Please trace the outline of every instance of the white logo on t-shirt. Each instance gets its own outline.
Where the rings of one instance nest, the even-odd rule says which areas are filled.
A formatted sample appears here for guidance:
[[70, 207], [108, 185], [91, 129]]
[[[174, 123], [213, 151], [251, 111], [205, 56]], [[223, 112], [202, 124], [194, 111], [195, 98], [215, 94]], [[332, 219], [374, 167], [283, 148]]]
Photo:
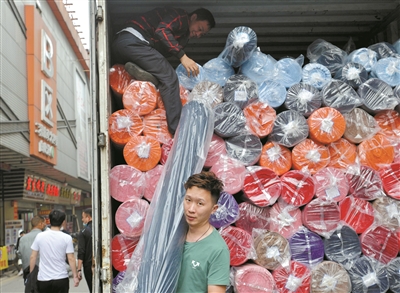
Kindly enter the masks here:
[[200, 264], [201, 263], [194, 261], [196, 260], [192, 260], [192, 269], [196, 269]]

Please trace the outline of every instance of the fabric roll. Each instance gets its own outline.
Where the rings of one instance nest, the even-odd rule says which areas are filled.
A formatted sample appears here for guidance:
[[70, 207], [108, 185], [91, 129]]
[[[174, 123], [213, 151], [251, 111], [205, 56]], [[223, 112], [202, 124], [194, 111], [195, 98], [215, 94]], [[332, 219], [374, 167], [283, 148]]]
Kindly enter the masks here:
[[287, 58], [283, 58], [276, 62], [274, 66], [274, 80], [285, 87], [285, 88], [289, 88], [295, 84], [299, 83], [302, 78], [302, 68], [298, 61], [298, 60], [288, 57]]
[[328, 148], [330, 155], [330, 161], [328, 166], [337, 168], [346, 171], [352, 166], [356, 163], [357, 154], [356, 149], [356, 145], [352, 144], [347, 139], [342, 138], [338, 140], [329, 144]]
[[400, 85], [400, 58], [396, 57], [386, 57], [388, 58], [383, 58], [378, 61], [374, 66], [372, 69], [376, 77], [393, 87]]
[[161, 148], [161, 154], [160, 163], [164, 165], [166, 164], [168, 157], [173, 145], [173, 139], [170, 140], [162, 145]]
[[287, 148], [274, 142], [268, 142], [263, 146], [259, 162], [259, 165], [270, 169], [274, 171], [277, 175], [281, 176], [282, 175], [291, 169], [292, 164], [292, 160], [291, 151]]
[[270, 205], [274, 204], [280, 195], [281, 194], [282, 186], [280, 179], [277, 174], [273, 171], [267, 168], [258, 166], [247, 167], [247, 172], [244, 180], [243, 191], [247, 198], [254, 204], [260, 207], [270, 206]]
[[277, 61], [270, 55], [267, 55], [258, 50], [255, 50], [247, 61], [241, 65], [240, 69], [240, 73], [246, 76], [257, 83], [259, 86], [264, 80], [273, 78], [274, 66]]
[[399, 104], [399, 100], [395, 97], [392, 88], [385, 82], [376, 78], [372, 78], [361, 84], [357, 91], [360, 97], [364, 102], [363, 107], [368, 111], [374, 113], [384, 110], [393, 110], [396, 105]]
[[223, 90], [221, 86], [217, 83], [212, 82], [207, 80], [197, 83], [189, 96], [189, 100], [202, 100], [207, 103], [211, 105], [211, 107], [214, 107], [219, 104], [222, 103], [223, 99]]
[[281, 198], [287, 203], [299, 207], [304, 205], [311, 201], [315, 193], [315, 185], [313, 179], [311, 175], [303, 172], [295, 170], [291, 170], [286, 173], [281, 177], [282, 187]]
[[270, 272], [266, 269], [258, 265], [254, 264], [246, 264], [241, 266], [233, 268], [234, 273], [233, 274], [234, 284], [234, 288], [236, 293], [258, 293], [275, 292], [276, 288], [275, 282]]
[[346, 64], [343, 67], [337, 71], [334, 77], [335, 79], [340, 80], [344, 82], [349, 85], [355, 89], [356, 89], [369, 78], [367, 70], [360, 64], [351, 62], [350, 62]]
[[128, 109], [141, 116], [148, 114], [156, 108], [158, 99], [160, 94], [156, 88], [151, 82], [143, 81], [132, 81], [129, 85], [125, 90], [122, 99], [123, 105], [125, 109]]
[[224, 102], [231, 102], [236, 104], [242, 109], [249, 104], [254, 101], [258, 98], [258, 94], [257, 87], [256, 83], [244, 75], [240, 74], [236, 74], [229, 77], [223, 89], [223, 98]]
[[145, 136], [133, 136], [125, 146], [123, 150], [123, 155], [125, 160], [127, 164], [136, 168], [142, 171], [147, 171], [152, 169], [157, 165], [161, 158], [161, 148], [159, 142], [153, 138]]
[[269, 139], [274, 142], [276, 142], [286, 147], [292, 147], [306, 139], [309, 133], [309, 127], [305, 118], [299, 113], [295, 111], [291, 110], [287, 110], [282, 112], [278, 114], [275, 120], [274, 125], [272, 132], [269, 136]]
[[365, 230], [373, 224], [375, 218], [374, 214], [374, 210], [371, 203], [365, 200], [351, 196], [347, 197], [339, 203], [340, 213], [341, 219], [346, 223], [359, 234], [363, 233]]
[[323, 65], [328, 68], [331, 73], [331, 75], [335, 75], [338, 70], [344, 66], [346, 62], [347, 54], [346, 52], [338, 48], [334, 48], [336, 49], [330, 49], [325, 51], [316, 61], [316, 63]]
[[211, 225], [218, 229], [229, 225], [233, 223], [238, 219], [239, 215], [239, 208], [238, 204], [235, 199], [232, 195], [226, 192], [222, 192], [218, 201], [218, 208], [210, 217], [209, 221]]
[[339, 80], [333, 80], [322, 88], [322, 97], [323, 105], [329, 107], [334, 108], [343, 114], [347, 113], [357, 107], [362, 105], [363, 101], [357, 93], [351, 86], [344, 82]]
[[[188, 99], [190, 92], [190, 91], [180, 84], [179, 86], [180, 92], [180, 99], [183, 107], [188, 101]], [[162, 100], [161, 95], [159, 95], [157, 101], [157, 108], [165, 110], [165, 107]]]
[[319, 264], [312, 270], [311, 279], [311, 292], [316, 293], [336, 293], [365, 292], [363, 291], [352, 291], [352, 287], [349, 275], [345, 269], [339, 264], [331, 261], [324, 261]]
[[349, 269], [360, 256], [362, 253], [360, 241], [358, 235], [355, 230], [350, 227], [346, 225], [342, 225], [336, 229], [330, 237], [324, 239], [324, 249], [326, 257], [330, 260], [341, 264], [344, 268]]
[[156, 167], [144, 173], [144, 198], [151, 202], [155, 193], [157, 185], [160, 180], [164, 167], [164, 165], [162, 165], [158, 164]]
[[374, 116], [374, 117], [380, 129], [380, 133], [390, 138], [400, 139], [400, 113], [394, 110], [385, 110], [378, 113]]
[[254, 248], [256, 252], [256, 257], [254, 261], [259, 265], [265, 268], [270, 270], [274, 270], [281, 266], [288, 267], [290, 262], [291, 255], [288, 241], [284, 237], [278, 233], [269, 231], [264, 231], [257, 236], [254, 241]]
[[400, 200], [400, 162], [396, 162], [398, 163], [393, 163], [387, 166], [382, 167], [379, 171], [383, 186], [383, 188], [387, 195], [397, 200]]
[[259, 137], [255, 135], [251, 134], [245, 134], [241, 134], [237, 136], [226, 139], [225, 144], [226, 142], [226, 150], [228, 155], [244, 164], [245, 166], [249, 166], [253, 165], [257, 163], [261, 155], [262, 148], [262, 144]]
[[130, 199], [137, 198], [141, 198], [145, 192], [143, 187], [144, 183], [144, 174], [139, 170], [131, 166], [127, 165], [116, 165], [110, 170], [109, 177], [110, 195], [116, 200], [120, 202], [124, 202]]
[[357, 144], [361, 143], [365, 140], [372, 138], [379, 130], [378, 125], [373, 116], [369, 114], [361, 108], [356, 108], [344, 115], [346, 125], [346, 129], [344, 133], [344, 138], [345, 138], [352, 143]]
[[367, 72], [370, 72], [376, 63], [377, 61], [377, 53], [374, 51], [370, 49], [366, 48], [359, 48], [350, 53], [347, 59], [348, 62], [352, 62], [363, 66]]
[[303, 223], [302, 222], [301, 212], [299, 208], [295, 207], [296, 206], [289, 205], [282, 201], [279, 201], [271, 207], [270, 212], [269, 226], [269, 230], [278, 233], [287, 239], [289, 239], [293, 234], [299, 230]]
[[387, 273], [388, 271], [390, 290], [395, 293], [396, 293], [400, 292], [400, 257], [398, 257], [394, 259], [387, 265]]
[[129, 238], [121, 234], [117, 234], [112, 238], [111, 245], [111, 250], [112, 264], [114, 268], [119, 271], [125, 271], [130, 260], [131, 256], [137, 245], [139, 241], [139, 237], [133, 238]]
[[382, 197], [375, 200], [372, 205], [373, 205], [375, 215], [376, 223], [382, 226], [387, 227], [392, 230], [397, 230], [400, 226], [400, 201], [393, 199], [389, 197]]
[[324, 248], [322, 239], [319, 235], [305, 228], [303, 228], [296, 232], [289, 240], [290, 249], [292, 254], [292, 259], [299, 262], [312, 268], [324, 260]]
[[346, 129], [346, 122], [343, 116], [340, 112], [333, 108], [329, 107], [320, 108], [313, 112], [307, 120], [308, 126], [309, 124], [310, 137], [314, 140], [321, 143], [326, 144], [336, 141], [341, 138], [344, 133]]
[[204, 166], [209, 168], [210, 167], [211, 167], [218, 161], [221, 156], [226, 154], [226, 146], [225, 142], [222, 138], [215, 134], [213, 134], [208, 152], [206, 160]]
[[112, 282], [112, 293], [118, 293], [117, 290], [117, 286], [121, 283], [125, 276], [126, 271], [120, 271], [115, 277]]
[[132, 238], [139, 237], [142, 233], [144, 226], [145, 220], [149, 206], [148, 202], [142, 199], [132, 199], [122, 203], [118, 208], [115, 215], [115, 223], [118, 229], [124, 236]]
[[310, 61], [311, 63], [315, 63], [317, 60], [325, 51], [330, 50], [336, 50], [334, 49], [340, 50], [338, 47], [322, 39], [315, 39], [307, 48], [307, 57]]
[[358, 174], [351, 174], [349, 173], [345, 176], [348, 178], [350, 185], [349, 193], [358, 198], [369, 200], [373, 200], [377, 198], [385, 196], [383, 189], [382, 182], [378, 172], [370, 167], [361, 164], [360, 169]]
[[120, 99], [125, 91], [125, 90], [128, 86], [133, 80], [133, 79], [129, 73], [125, 70], [124, 65], [120, 64], [115, 64], [110, 68], [109, 73], [109, 84], [114, 94]]
[[269, 229], [270, 211], [269, 207], [262, 208], [251, 204], [247, 202], [243, 202], [239, 204], [239, 218], [235, 221], [235, 226], [240, 228], [246, 231], [252, 236], [253, 229], [261, 229], [265, 230]]
[[143, 117], [143, 126], [144, 124], [143, 135], [154, 138], [162, 144], [166, 143], [173, 138], [169, 131], [167, 121], [166, 115], [166, 111], [162, 109], [156, 109], [151, 112]]
[[116, 111], [112, 113], [108, 120], [108, 130], [109, 136], [112, 142], [116, 144], [117, 146], [122, 147], [129, 141], [132, 136], [136, 136], [141, 134], [144, 128], [143, 122], [139, 115], [136, 114], [129, 110], [125, 109], [121, 109]]
[[307, 117], [313, 113], [317, 109], [321, 107], [322, 101], [322, 96], [319, 90], [311, 85], [303, 82], [302, 83], [298, 83], [290, 87], [287, 92], [286, 99], [284, 104], [287, 109], [296, 111], [303, 115]]
[[306, 65], [305, 65], [302, 70], [302, 79], [303, 83], [310, 85], [316, 88], [317, 89], [321, 90], [323, 86], [324, 86], [331, 81], [332, 77], [331, 78], [331, 73], [328, 68], [323, 65], [316, 63], [310, 63]]
[[226, 102], [227, 103], [222, 103], [218, 105], [214, 108], [215, 119], [214, 128], [215, 133], [221, 137], [226, 138], [236, 136], [242, 132], [246, 125], [246, 119], [242, 110], [239, 106], [234, 103], [230, 103]]
[[243, 110], [244, 114], [246, 118], [246, 123], [250, 130], [256, 135], [261, 138], [265, 137], [271, 133], [273, 128], [274, 122], [276, 118], [276, 112], [269, 104], [257, 101], [246, 106]]
[[314, 174], [328, 165], [330, 160], [330, 155], [327, 147], [323, 145], [318, 143], [311, 139], [305, 139], [294, 147], [292, 150], [292, 165], [293, 169], [312, 173], [310, 174]]
[[189, 77], [187, 71], [183, 65], [181, 64], [178, 65], [175, 71], [178, 77], [179, 81], [180, 84], [187, 89], [191, 91], [195, 86], [195, 85], [204, 80], [205, 80], [205, 74], [204, 70], [202, 66], [196, 63], [199, 69], [199, 74], [195, 77], [192, 73]]
[[316, 189], [315, 196], [323, 200], [332, 201], [338, 202], [342, 200], [347, 196], [349, 189], [349, 183], [347, 178], [342, 170], [332, 167], [327, 167], [318, 171], [313, 177]]
[[284, 103], [286, 99], [287, 91], [284, 85], [283, 85], [278, 82], [271, 80], [265, 80], [259, 85], [258, 90], [258, 97], [260, 101], [269, 105], [274, 108], [278, 108], [279, 107]]
[[390, 164], [393, 162], [395, 155], [395, 151], [391, 141], [385, 136], [379, 133], [368, 139], [367, 139], [360, 143], [357, 149], [359, 159], [361, 164], [365, 165], [377, 170], [386, 164]]
[[379, 60], [383, 58], [390, 57], [396, 57], [397, 55], [397, 53], [395, 47], [391, 44], [387, 42], [380, 42], [369, 46], [368, 48], [374, 51], [377, 55], [377, 59]]
[[244, 230], [237, 227], [230, 226], [223, 228], [220, 232], [221, 236], [225, 241], [229, 249], [230, 253], [230, 266], [237, 266], [243, 264], [248, 260], [251, 253], [252, 245], [252, 238], [250, 234]]
[[235, 72], [233, 68], [226, 62], [221, 58], [213, 58], [204, 64], [203, 67], [205, 73], [206, 79], [210, 81], [218, 84], [222, 87], [225, 86], [226, 82], [230, 76], [231, 76], [236, 73]]
[[216, 163], [211, 167], [210, 171], [214, 173], [224, 184], [224, 191], [225, 191], [231, 194], [234, 194], [240, 191], [243, 187], [244, 182], [244, 178], [246, 174], [246, 168], [241, 162], [227, 156], [222, 155]]
[[280, 293], [309, 293], [310, 291], [311, 273], [310, 269], [306, 266], [300, 263], [295, 261], [291, 261], [290, 266], [286, 268], [282, 267], [275, 269], [272, 274], [278, 289]]

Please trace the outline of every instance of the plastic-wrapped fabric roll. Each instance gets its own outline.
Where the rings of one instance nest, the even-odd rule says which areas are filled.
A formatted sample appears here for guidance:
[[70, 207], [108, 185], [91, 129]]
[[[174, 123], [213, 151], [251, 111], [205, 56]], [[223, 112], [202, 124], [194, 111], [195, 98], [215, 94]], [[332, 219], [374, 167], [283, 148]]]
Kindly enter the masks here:
[[211, 167], [218, 161], [221, 156], [222, 155], [226, 154], [226, 146], [225, 142], [222, 138], [215, 134], [213, 134], [209, 149], [206, 160], [204, 166], [207, 167]]
[[258, 162], [261, 155], [262, 147], [263, 147], [259, 137], [255, 135], [251, 134], [241, 134], [234, 137], [229, 138], [225, 141], [226, 145], [227, 154], [231, 157], [242, 162], [245, 166], [249, 166], [253, 165]]
[[249, 78], [254, 81], [259, 85], [265, 80], [273, 77], [274, 70], [274, 66], [277, 61], [271, 56], [265, 54], [258, 50], [255, 50], [250, 57], [240, 68], [240, 73], [243, 74]]
[[250, 234], [246, 231], [237, 227], [229, 226], [220, 230], [220, 234], [225, 241], [229, 249], [230, 253], [230, 266], [237, 266], [242, 264], [246, 262], [251, 254], [252, 244], [252, 238]]
[[315, 196], [323, 200], [332, 201], [338, 202], [342, 200], [347, 196], [349, 189], [349, 183], [347, 178], [342, 170], [332, 167], [327, 167], [318, 171], [313, 177], [316, 189]]
[[227, 226], [233, 223], [238, 219], [239, 215], [239, 208], [238, 204], [235, 199], [232, 195], [226, 192], [222, 192], [218, 201], [218, 208], [210, 217], [210, 224], [219, 229], [219, 228]]
[[337, 110], [333, 108], [329, 107], [325, 107], [318, 109], [311, 114], [307, 121], [309, 126], [310, 138], [316, 141], [324, 144], [328, 144], [332, 142], [336, 141], [341, 138], [344, 133], [346, 129], [346, 123], [345, 119], [341, 113]]
[[274, 270], [272, 274], [277, 286], [279, 293], [309, 293], [310, 291], [311, 273], [310, 269], [306, 266], [300, 263], [295, 261], [291, 261], [290, 266], [286, 268], [282, 267]]
[[128, 86], [133, 80], [133, 79], [129, 73], [125, 70], [124, 65], [119, 64], [115, 64], [110, 68], [109, 73], [109, 84], [114, 94], [119, 98], [121, 98], [125, 90]]
[[355, 89], [356, 89], [369, 78], [367, 70], [360, 64], [351, 62], [349, 62], [337, 71], [334, 77], [335, 79], [340, 80], [348, 84]]
[[234, 194], [240, 191], [243, 187], [244, 179], [246, 172], [246, 167], [239, 161], [235, 159], [229, 157], [223, 154], [216, 163], [211, 167], [210, 171], [214, 173], [224, 184], [224, 191], [225, 191], [231, 194]]
[[143, 117], [143, 122], [144, 126], [143, 133], [146, 136], [154, 138], [162, 144], [167, 143], [172, 137], [170, 133], [169, 133], [165, 110], [161, 109], [156, 109], [151, 112]]
[[242, 109], [253, 101], [257, 100], [258, 96], [258, 91], [256, 83], [244, 75], [240, 74], [236, 74], [229, 77], [223, 89], [223, 98], [224, 102], [231, 102], [236, 104]]
[[125, 276], [126, 271], [120, 271], [115, 277], [112, 282], [112, 293], [118, 293], [117, 290], [117, 286], [121, 283]]
[[376, 114], [374, 117], [380, 129], [380, 133], [390, 138], [400, 138], [400, 115], [397, 111], [393, 110], [385, 110]]
[[295, 84], [299, 83], [302, 79], [302, 68], [297, 59], [289, 58], [283, 58], [275, 63], [274, 68], [274, 76], [273, 80], [284, 86], [285, 88], [289, 88]]
[[300, 209], [294, 206], [287, 204], [281, 200], [275, 204], [271, 207], [270, 211], [269, 230], [278, 233], [287, 239], [291, 237], [294, 233], [298, 231], [302, 225], [302, 220], [301, 213]]
[[287, 110], [282, 112], [278, 114], [275, 120], [273, 129], [269, 137], [270, 140], [278, 143], [286, 147], [292, 147], [306, 139], [309, 133], [309, 127], [305, 118], [299, 113], [295, 111], [291, 110]]
[[213, 58], [204, 64], [203, 67], [205, 73], [206, 79], [210, 81], [218, 84], [222, 87], [225, 86], [226, 82], [230, 76], [231, 76], [236, 73], [235, 72], [231, 65], [227, 63], [221, 58]]
[[400, 54], [400, 39], [397, 40], [397, 41], [393, 43], [393, 46], [397, 53]]
[[[181, 85], [179, 85], [180, 93], [180, 99], [183, 107], [188, 101], [188, 97], [190, 93], [190, 91], [183, 86]], [[157, 101], [157, 108], [165, 110], [165, 107], [162, 100], [161, 95], [159, 95]]]
[[357, 154], [356, 150], [356, 146], [345, 139], [342, 138], [337, 141], [333, 142], [327, 146], [330, 153], [330, 161], [329, 166], [337, 168], [343, 170], [347, 170], [356, 163]]
[[382, 182], [384, 191], [385, 191], [387, 195], [397, 200], [400, 200], [400, 162], [396, 162], [398, 163], [393, 163], [380, 169], [379, 172]]
[[256, 257], [254, 261], [259, 265], [265, 268], [270, 270], [274, 270], [281, 266], [285, 267], [289, 266], [291, 257], [289, 245], [288, 241], [284, 237], [278, 233], [269, 231], [260, 231], [260, 234], [255, 238], [254, 243], [254, 248], [256, 252]]
[[373, 200], [377, 198], [385, 196], [381, 179], [378, 172], [370, 167], [361, 164], [360, 168], [359, 173], [355, 174], [346, 174], [349, 181], [350, 186], [349, 193], [358, 198], [369, 200]]
[[352, 62], [363, 66], [367, 72], [370, 72], [376, 63], [377, 61], [377, 53], [374, 51], [370, 49], [366, 48], [361, 48], [356, 50], [355, 50], [348, 55], [347, 60], [348, 62]]
[[161, 156], [161, 150], [160, 143], [155, 139], [150, 137], [144, 136], [133, 136], [125, 146], [123, 150], [123, 154], [124, 158], [128, 165], [132, 166], [142, 171], [147, 171], [153, 168], [157, 165], [160, 160]]
[[386, 57], [388, 58], [383, 58], [378, 61], [373, 68], [374, 75], [381, 80], [393, 87], [400, 85], [400, 58], [390, 57]]
[[333, 232], [339, 226], [340, 220], [340, 210], [336, 202], [323, 200], [324, 199], [317, 198], [308, 203], [304, 208], [302, 212], [302, 220], [304, 225], [310, 230], [324, 237], [329, 237]]
[[329, 42], [326, 41], [322, 39], [317, 39], [314, 41], [308, 46], [307, 51], [307, 57], [310, 61], [312, 63], [316, 62], [319, 57], [326, 51], [329, 50], [333, 50], [335, 49], [340, 50], [339, 48]]
[[348, 225], [352, 228], [359, 234], [365, 231], [369, 227], [373, 224], [374, 220], [374, 210], [371, 203], [365, 200], [351, 196], [348, 196], [343, 200], [339, 203], [340, 213], [341, 219]]
[[355, 260], [359, 258], [362, 253], [360, 241], [358, 235], [355, 230], [348, 226], [344, 225], [337, 228], [330, 237], [324, 239], [324, 248], [326, 257], [330, 260], [339, 263], [348, 269], [354, 264]]
[[142, 233], [144, 226], [145, 220], [149, 206], [148, 202], [142, 199], [132, 199], [122, 203], [118, 208], [115, 215], [115, 223], [118, 229], [124, 236], [132, 238], [139, 237]]
[[310, 174], [295, 170], [291, 170], [286, 173], [281, 177], [282, 187], [281, 198], [287, 203], [299, 207], [306, 204], [311, 201], [315, 193], [315, 185], [312, 177]]
[[234, 289], [236, 293], [271, 293], [276, 292], [276, 285], [274, 280], [270, 272], [266, 269], [258, 265], [254, 264], [246, 264], [241, 266], [233, 268]]
[[269, 229], [270, 211], [269, 207], [262, 208], [251, 204], [247, 202], [243, 202], [239, 204], [239, 217], [235, 223], [236, 227], [242, 228], [246, 231], [252, 236], [253, 229], [262, 229], [266, 230]]
[[276, 202], [281, 193], [282, 187], [280, 179], [277, 174], [273, 171], [267, 168], [258, 166], [247, 167], [247, 172], [244, 180], [243, 191], [248, 199], [254, 204], [260, 207], [270, 206]]
[[109, 175], [110, 195], [116, 200], [120, 202], [124, 202], [130, 199], [137, 198], [141, 198], [145, 192], [143, 187], [144, 183], [144, 174], [139, 170], [131, 166], [127, 165], [115, 165], [110, 171]]
[[261, 138], [265, 137], [272, 132], [274, 122], [276, 118], [276, 111], [269, 105], [260, 101], [256, 101], [246, 106], [243, 111], [246, 118], [247, 125], [254, 134]]
[[390, 290], [395, 293], [396, 293], [400, 292], [400, 257], [398, 257], [394, 259], [387, 265], [387, 269], [389, 280]]
[[109, 125], [108, 130], [111, 141], [118, 146], [122, 147], [129, 141], [132, 136], [140, 135], [144, 128], [143, 122], [139, 115], [135, 114], [130, 110], [122, 109], [115, 112], [109, 117], [108, 122]]
[[222, 103], [218, 105], [214, 108], [215, 119], [214, 130], [216, 134], [223, 138], [233, 137], [241, 133], [246, 125], [246, 119], [242, 110], [238, 105], [234, 103], [226, 102], [227, 103]]
[[317, 143], [310, 139], [305, 139], [305, 140], [296, 145], [292, 150], [292, 165], [293, 169], [312, 173], [310, 174], [314, 174], [327, 166], [330, 160], [330, 155], [327, 147], [318, 143]]
[[132, 81], [126, 89], [122, 97], [123, 105], [125, 109], [128, 109], [141, 116], [148, 114], [156, 108], [158, 99], [160, 94], [156, 88], [151, 82], [143, 81]]
[[316, 293], [339, 293], [362, 292], [360, 291], [352, 291], [351, 281], [349, 275], [345, 269], [339, 264], [335, 262], [329, 261], [324, 261], [319, 264], [312, 270], [311, 277], [311, 292]]
[[396, 49], [395, 49], [393, 45], [387, 42], [381, 42], [369, 46], [368, 48], [376, 52], [377, 54], [377, 59], [379, 60], [383, 58], [392, 57], [396, 57], [397, 55]]
[[326, 106], [331, 107], [336, 109], [343, 114], [347, 113], [357, 107], [362, 105], [363, 101], [357, 93], [351, 86], [344, 82], [339, 80], [333, 80], [322, 88], [322, 97], [323, 105]]
[[367, 109], [367, 111], [373, 112], [375, 113], [382, 110], [389, 110], [393, 109], [399, 102], [398, 98], [395, 97], [392, 88], [388, 84], [381, 80], [376, 78], [371, 78], [359, 86], [357, 92], [364, 102], [364, 106], [363, 107]]
[[278, 176], [282, 175], [291, 169], [292, 159], [290, 150], [285, 147], [274, 142], [267, 142], [263, 147], [259, 162], [260, 166], [266, 167], [274, 171]]
[[286, 99], [287, 91], [285, 87], [279, 83], [275, 81], [271, 80], [265, 80], [259, 85], [258, 90], [259, 100], [269, 105], [274, 108], [278, 108], [279, 107], [284, 103]]
[[146, 172], [145, 171], [144, 178], [145, 179], [144, 186], [144, 198], [151, 202], [155, 193], [157, 185], [161, 177], [162, 171], [163, 173], [164, 165], [159, 164], [154, 168]]
[[255, 32], [251, 28], [244, 26], [240, 26], [234, 28], [228, 35], [226, 42], [225, 47], [221, 53], [218, 57], [223, 59], [227, 63], [235, 68], [239, 67], [251, 57], [252, 53], [256, 50], [257, 44], [257, 36]]
[[312, 268], [319, 263], [323, 261], [324, 257], [324, 250], [323, 241], [321, 237], [317, 234], [311, 231], [306, 228], [303, 228], [298, 231], [289, 239], [289, 243], [292, 256], [292, 259], [308, 266]]
[[133, 238], [129, 238], [121, 234], [117, 234], [112, 238], [111, 245], [111, 250], [112, 264], [115, 269], [119, 271], [125, 271], [130, 260], [131, 256], [137, 245], [139, 241], [139, 237]]
[[316, 63], [323, 65], [328, 68], [332, 75], [335, 75], [338, 70], [343, 67], [346, 62], [347, 57], [347, 53], [339, 48], [334, 48], [336, 49], [330, 49], [325, 51], [316, 61]]
[[320, 92], [316, 88], [309, 84], [304, 83], [299, 83], [294, 85], [288, 89], [285, 102], [285, 106], [287, 109], [296, 111], [305, 116], [309, 116], [317, 109], [321, 107], [322, 101], [322, 96]]
[[393, 162], [395, 155], [395, 151], [391, 141], [382, 134], [379, 133], [368, 139], [359, 144], [357, 150], [359, 159], [361, 164], [368, 166], [376, 170], [385, 165]]
[[189, 77], [184, 66], [181, 64], [178, 65], [175, 71], [178, 77], [179, 81], [179, 83], [187, 89], [191, 91], [195, 86], [197, 84], [205, 79], [205, 74], [204, 70], [202, 66], [196, 63], [199, 69], [199, 73], [197, 76], [193, 76], [192, 73]]
[[365, 140], [369, 139], [375, 135], [379, 130], [378, 125], [373, 116], [369, 114], [365, 111], [360, 108], [355, 108], [350, 112], [344, 115], [346, 125], [346, 129], [344, 133], [344, 138], [345, 138], [352, 143], [358, 144]]
[[309, 63], [303, 67], [302, 74], [302, 79], [303, 83], [310, 85], [320, 90], [324, 86], [331, 81], [332, 77], [331, 78], [331, 73], [328, 68], [323, 65], [316, 63]]
[[217, 83], [205, 80], [200, 82], [195, 85], [190, 95], [189, 96], [189, 100], [197, 99], [197, 100], [201, 99], [208, 103], [213, 107], [223, 102], [223, 91], [221, 86]]
[[166, 164], [168, 157], [173, 145], [173, 139], [170, 140], [162, 145], [161, 150], [161, 156], [160, 163], [164, 165]]
[[372, 205], [373, 205], [375, 214], [376, 223], [385, 227], [387, 227], [392, 230], [396, 230], [396, 229], [400, 228], [400, 201], [393, 199], [389, 197], [382, 197], [375, 200]]

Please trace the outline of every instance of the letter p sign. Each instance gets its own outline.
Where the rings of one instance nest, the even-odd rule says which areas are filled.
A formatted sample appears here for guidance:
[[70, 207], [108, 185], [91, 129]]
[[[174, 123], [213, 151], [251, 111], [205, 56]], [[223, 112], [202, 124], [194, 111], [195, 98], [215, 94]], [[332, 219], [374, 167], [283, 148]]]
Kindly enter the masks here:
[[41, 59], [41, 69], [44, 74], [49, 78], [52, 78], [54, 74], [54, 69], [52, 60], [53, 56], [53, 46], [51, 40], [44, 30], [42, 28], [42, 32]]

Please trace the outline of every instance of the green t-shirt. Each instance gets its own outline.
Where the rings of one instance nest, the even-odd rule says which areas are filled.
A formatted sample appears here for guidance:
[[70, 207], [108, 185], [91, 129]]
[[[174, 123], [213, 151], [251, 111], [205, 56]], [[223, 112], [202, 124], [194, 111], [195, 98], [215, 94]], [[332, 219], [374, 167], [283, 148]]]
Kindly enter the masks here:
[[229, 285], [230, 261], [230, 252], [225, 242], [219, 233], [213, 228], [213, 232], [205, 238], [197, 242], [185, 242], [180, 274], [176, 293], [204, 293], [208, 291], [208, 285]]

